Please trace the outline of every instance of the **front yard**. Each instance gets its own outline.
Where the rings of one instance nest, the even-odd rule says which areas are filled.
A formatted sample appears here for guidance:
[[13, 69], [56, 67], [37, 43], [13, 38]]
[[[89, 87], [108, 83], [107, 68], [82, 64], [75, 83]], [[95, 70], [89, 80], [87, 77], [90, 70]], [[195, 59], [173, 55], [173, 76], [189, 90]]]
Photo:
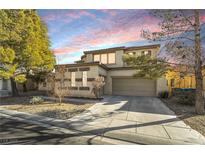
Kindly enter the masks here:
[[188, 125], [192, 128], [199, 132], [200, 133], [205, 136], [205, 115], [199, 115], [195, 114], [195, 108], [194, 106], [184, 105], [176, 102], [174, 98], [170, 98], [168, 99], [163, 99], [163, 101], [170, 109], [174, 111], [176, 115]]
[[37, 104], [31, 104], [29, 103], [30, 97], [26, 96], [22, 97], [15, 97], [1, 98], [0, 105], [0, 107], [5, 109], [14, 110], [22, 112], [25, 112], [38, 115], [54, 118], [61, 119], [68, 119], [74, 116], [83, 112], [87, 109], [93, 105], [93, 103], [76, 103], [64, 102], [59, 105], [59, 103], [58, 102], [46, 101], [46, 100], [41, 103]]

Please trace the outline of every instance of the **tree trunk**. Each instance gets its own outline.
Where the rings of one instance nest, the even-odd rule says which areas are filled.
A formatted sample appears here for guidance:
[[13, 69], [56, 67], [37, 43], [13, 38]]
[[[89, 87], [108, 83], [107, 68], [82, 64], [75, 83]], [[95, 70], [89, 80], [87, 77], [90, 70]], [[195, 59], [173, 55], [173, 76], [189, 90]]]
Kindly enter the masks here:
[[27, 92], [28, 90], [27, 89], [26, 82], [24, 82], [23, 85], [23, 92]]
[[18, 90], [16, 84], [16, 83], [14, 79], [14, 78], [11, 77], [10, 79], [11, 83], [12, 95], [13, 96], [19, 96]]
[[201, 47], [200, 30], [199, 12], [199, 10], [195, 10], [195, 42], [195, 69], [196, 87], [196, 96], [195, 109], [197, 114], [203, 114], [205, 113], [204, 106], [203, 89], [203, 84], [202, 67], [202, 56]]
[[59, 97], [59, 105], [61, 105], [62, 99], [63, 98]]

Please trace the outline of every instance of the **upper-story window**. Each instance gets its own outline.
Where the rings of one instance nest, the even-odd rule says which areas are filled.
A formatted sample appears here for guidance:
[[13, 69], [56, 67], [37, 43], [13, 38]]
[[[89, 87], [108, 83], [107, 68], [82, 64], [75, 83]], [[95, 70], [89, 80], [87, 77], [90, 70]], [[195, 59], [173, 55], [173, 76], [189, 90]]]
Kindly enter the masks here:
[[151, 56], [151, 51], [149, 50], [147, 51], [142, 51], [141, 54], [143, 55], [147, 55]]
[[94, 62], [100, 62], [100, 54], [95, 54], [94, 57]]
[[104, 64], [115, 64], [116, 60], [115, 53], [105, 53], [101, 54], [95, 54], [93, 55], [94, 59], [93, 57], [94, 61], [95, 62], [100, 62]]
[[108, 53], [108, 64], [115, 64], [115, 53]]
[[107, 64], [107, 54], [101, 54], [101, 63], [106, 64]]

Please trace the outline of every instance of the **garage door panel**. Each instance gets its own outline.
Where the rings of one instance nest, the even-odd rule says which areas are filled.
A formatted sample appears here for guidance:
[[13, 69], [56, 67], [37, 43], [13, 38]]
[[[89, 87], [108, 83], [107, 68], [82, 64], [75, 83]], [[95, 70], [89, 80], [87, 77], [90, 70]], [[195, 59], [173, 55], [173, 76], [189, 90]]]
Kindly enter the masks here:
[[155, 96], [156, 94], [156, 81], [154, 80], [139, 79], [129, 78], [113, 78], [113, 84], [112, 82], [113, 88], [113, 94], [116, 95], [122, 95], [139, 96]]

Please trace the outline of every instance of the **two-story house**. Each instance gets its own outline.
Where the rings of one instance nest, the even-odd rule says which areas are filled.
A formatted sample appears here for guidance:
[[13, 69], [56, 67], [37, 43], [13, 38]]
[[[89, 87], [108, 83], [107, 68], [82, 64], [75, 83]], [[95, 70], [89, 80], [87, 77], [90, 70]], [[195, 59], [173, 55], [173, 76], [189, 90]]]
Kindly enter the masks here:
[[[154, 45], [141, 46], [127, 47], [119, 47], [104, 49], [89, 51], [84, 51], [84, 55], [82, 56], [80, 61], [77, 61], [73, 64], [66, 64], [66, 71], [65, 75], [67, 79], [67, 84], [70, 86], [68, 94], [69, 96], [78, 97], [94, 97], [94, 93], [91, 93], [92, 89], [92, 81], [98, 76], [103, 76], [104, 78], [105, 84], [103, 88], [102, 93], [108, 95], [117, 95], [140, 96], [156, 96], [161, 91], [168, 90], [167, 83], [166, 79], [164, 77], [156, 80], [138, 79], [134, 78], [133, 75], [136, 71], [134, 68], [128, 66], [123, 62], [122, 58], [124, 54], [133, 54], [137, 56], [144, 54], [148, 54], [153, 57], [157, 56], [160, 49], [160, 44]], [[39, 90], [46, 90], [46, 83], [39, 85]], [[56, 70], [56, 76], [58, 73]]]

